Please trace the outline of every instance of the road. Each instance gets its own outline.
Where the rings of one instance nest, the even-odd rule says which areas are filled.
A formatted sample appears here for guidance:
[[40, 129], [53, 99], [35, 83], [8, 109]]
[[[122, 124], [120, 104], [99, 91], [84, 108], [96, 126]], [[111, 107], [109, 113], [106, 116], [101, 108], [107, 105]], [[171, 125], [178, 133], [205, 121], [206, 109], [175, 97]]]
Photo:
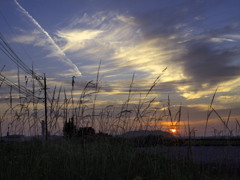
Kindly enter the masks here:
[[158, 147], [147, 147], [139, 148], [140, 152], [141, 151], [157, 154], [161, 154], [167, 157], [174, 158], [182, 158], [187, 157], [191, 158], [194, 162], [199, 163], [209, 164], [214, 163], [220, 164], [235, 165], [240, 166], [240, 146], [193, 146], [190, 148], [187, 146], [175, 146], [177, 147], [171, 146], [162, 146]]

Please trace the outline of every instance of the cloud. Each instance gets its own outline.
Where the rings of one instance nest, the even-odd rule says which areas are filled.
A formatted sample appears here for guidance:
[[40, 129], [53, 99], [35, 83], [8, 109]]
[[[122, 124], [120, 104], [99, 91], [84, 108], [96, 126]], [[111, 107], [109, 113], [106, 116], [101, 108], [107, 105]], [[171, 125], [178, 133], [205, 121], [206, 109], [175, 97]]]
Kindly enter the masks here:
[[[51, 55], [54, 50], [51, 49], [52, 45], [48, 38], [42, 34], [39, 30], [35, 30], [28, 32], [30, 31], [21, 30], [21, 34], [18, 35], [13, 37], [11, 40], [12, 42], [16, 42], [18, 43], [31, 45], [44, 48], [45, 49], [49, 50], [49, 47], [51, 50]], [[60, 55], [55, 55], [58, 56]]]
[[81, 54], [90, 54], [97, 55], [102, 58], [108, 58], [112, 56], [120, 47], [125, 45], [126, 41], [130, 42], [129, 40], [133, 41], [137, 39], [137, 34], [139, 34], [137, 25], [133, 23], [134, 21], [133, 17], [124, 16], [111, 12], [99, 12], [92, 15], [84, 14], [84, 16], [75, 19], [70, 23], [68, 27], [60, 30], [56, 33], [58, 41], [62, 43], [62, 48], [67, 52], [79, 52], [74, 55], [80, 57], [85, 56]]
[[233, 42], [234, 40], [226, 38], [210, 38], [210, 41], [215, 42], [225, 42], [223, 41]]
[[32, 43], [36, 40], [36, 37], [32, 35], [19, 35], [21, 36], [16, 36], [12, 38], [12, 41], [19, 43], [31, 44]]
[[81, 74], [78, 68], [66, 55], [55, 42], [49, 34], [30, 14], [19, 4], [17, 0], [16, 0], [14, 1], [19, 8], [22, 12], [24, 14], [30, 19], [32, 23], [38, 27], [39, 31], [40, 32], [44, 35], [47, 40], [49, 44], [48, 48], [49, 47], [51, 47], [52, 51], [53, 51], [52, 55], [57, 55], [57, 56], [62, 58], [58, 59], [64, 62], [73, 68], [76, 74], [74, 75], [81, 75]]
[[216, 98], [216, 101], [220, 102], [222, 104], [226, 104], [239, 103], [240, 101], [240, 97], [237, 95], [230, 96], [228, 95], [226, 96], [220, 96]]
[[[164, 52], [170, 52], [171, 56], [167, 57], [165, 61], [170, 65], [173, 66], [175, 71], [171, 71], [169, 75], [169, 81], [174, 81], [178, 77], [181, 79], [183, 84], [179, 84], [177, 89], [179, 89], [183, 94], [183, 96], [190, 98], [190, 96], [197, 98], [202, 96], [222, 83], [234, 80], [239, 76], [240, 65], [237, 61], [239, 55], [239, 24], [236, 17], [240, 13], [224, 16], [228, 20], [221, 23], [222, 24], [217, 23], [220, 19], [213, 16], [205, 16], [211, 14], [213, 9], [217, 14], [221, 6], [228, 8], [230, 4], [222, 2], [216, 6], [214, 3], [195, 1], [191, 3], [188, 1], [184, 1], [180, 3], [174, 3], [166, 7], [162, 6], [158, 6], [150, 11], [141, 14], [135, 13], [135, 19], [141, 27], [141, 31], [144, 37], [149, 41], [158, 39], [162, 40]], [[176, 76], [175, 74], [181, 74], [180, 76]]]
[[240, 53], [233, 50], [226, 49], [222, 50], [216, 50], [213, 44], [208, 44], [204, 42], [194, 42], [189, 44], [188, 49], [185, 55], [183, 55], [179, 61], [183, 62], [184, 73], [191, 79], [195, 81], [195, 87], [201, 89], [203, 88], [202, 84], [207, 84], [207, 88], [215, 86], [221, 82], [225, 82], [237, 78], [240, 73], [240, 65], [231, 65], [231, 63]]
[[77, 30], [71, 29], [73, 30], [69, 30], [61, 31], [57, 32], [57, 36], [60, 38], [64, 39], [65, 42], [66, 40], [66, 44], [62, 47], [63, 51], [74, 52], [75, 52], [85, 47], [88, 40], [96, 39], [95, 38], [103, 31], [95, 30], [87, 30], [75, 29]]
[[228, 38], [229, 38], [234, 41], [235, 40], [240, 40], [240, 34], [226, 34], [225, 37]]
[[[186, 105], [183, 107], [189, 108], [193, 108], [199, 111], [206, 112], [209, 110], [209, 105], [207, 104], [189, 104], [191, 105]], [[218, 110], [220, 109], [224, 109], [227, 108], [222, 105], [214, 105], [214, 108]]]
[[[162, 75], [161, 83], [170, 83], [165, 87], [170, 87], [172, 91], [188, 99], [194, 99], [206, 96], [218, 86], [222, 86], [227, 83], [232, 85], [232, 89], [237, 86], [229, 82], [233, 81], [238, 77], [240, 66], [238, 62], [239, 52], [239, 25], [233, 15], [226, 16], [230, 21], [221, 22], [211, 14], [213, 9], [217, 12], [219, 7], [225, 5], [224, 1], [218, 4], [212, 2], [200, 1], [195, 1], [191, 2], [187, 1], [169, 3], [167, 2], [161, 2], [155, 6], [147, 4], [142, 1], [136, 4], [131, 0], [127, 8], [123, 2], [117, 2], [110, 5], [98, 3], [97, 10], [95, 9], [77, 17], [55, 32], [54, 40], [64, 52], [73, 60], [74, 64], [84, 67], [82, 71], [86, 74], [93, 76], [97, 71], [96, 62], [102, 61], [101, 73], [110, 80], [114, 78], [118, 79], [131, 78], [131, 75], [134, 71], [140, 78], [153, 79], [166, 67], [168, 67], [167, 71]], [[30, 43], [33, 39], [26, 37], [22, 37], [22, 39], [26, 38], [26, 43]], [[151, 82], [145, 81], [146, 85], [151, 85]], [[40, 45], [48, 42], [39, 41]], [[134, 8], [137, 6], [146, 8]], [[217, 24], [215, 27], [211, 24]], [[58, 54], [50, 54], [54, 56]]]
[[[239, 65], [236, 66], [236, 58], [239, 54], [236, 45], [230, 44], [238, 41], [238, 34], [234, 33], [239, 25], [233, 23], [217, 28], [213, 27], [205, 30], [197, 30], [189, 27], [197, 21], [208, 21], [201, 14], [209, 9], [204, 9], [202, 3], [200, 10], [195, 6], [191, 10], [189, 5], [185, 3], [180, 3], [179, 6], [171, 5], [162, 11], [156, 9], [149, 13], [140, 15], [135, 12], [131, 14], [121, 14], [121, 13], [101, 11], [94, 14], [84, 14], [84, 16], [77, 18], [66, 27], [58, 31], [56, 35], [59, 42], [62, 42], [61, 48], [67, 53], [74, 53], [74, 56], [83, 59], [88, 59], [94, 63], [100, 59], [104, 59], [103, 66], [101, 69], [102, 73], [121, 73], [120, 77], [123, 77], [124, 72], [135, 72], [142, 77], [152, 78], [158, 74], [166, 67], [168, 67], [161, 80], [163, 82], [180, 82], [174, 85], [174, 89], [185, 98], [198, 98], [208, 94], [223, 82], [225, 83], [234, 79], [239, 75]], [[231, 43], [226, 46], [218, 47], [216, 43]], [[192, 12], [197, 18], [188, 17], [190, 12]], [[169, 13], [170, 8], [174, 8], [174, 13]]]
[[[142, 28], [134, 17], [112, 12], [103, 12], [103, 11], [92, 15], [84, 14], [84, 16], [77, 18], [68, 26], [63, 29], [58, 30], [56, 40], [61, 43], [61, 47], [66, 51], [64, 52], [74, 54], [75, 58], [87, 59], [94, 63], [100, 59], [103, 60], [101, 71], [103, 73], [111, 73], [109, 72], [120, 73], [123, 77], [123, 71], [130, 72], [138, 71], [138, 74], [145, 74], [145, 76], [152, 76], [151, 78], [161, 73], [162, 70], [171, 65], [169, 60], [175, 56], [180, 55], [184, 49], [172, 42], [171, 39], [161, 37], [154, 39], [146, 39], [142, 31]], [[170, 67], [164, 78], [165, 81], [175, 80], [181, 76], [180, 69], [175, 67]]]
[[[179, 80], [179, 84], [175, 85], [177, 92], [186, 98], [191, 99], [199, 98], [207, 95], [218, 86], [226, 88], [223, 84], [225, 84], [234, 80], [239, 77], [240, 64], [237, 60], [240, 54], [239, 47], [239, 25], [235, 19], [228, 16], [229, 20], [217, 26], [213, 26], [213, 21], [216, 21], [215, 17], [205, 18], [190, 18], [193, 17], [202, 17], [203, 11], [205, 15], [210, 13], [209, 9], [201, 3], [200, 10], [194, 4], [186, 3], [182, 3], [177, 6], [174, 4], [170, 12], [168, 7], [162, 11], [157, 9], [151, 13], [142, 14], [135, 18], [143, 26], [142, 33], [149, 41], [153, 39], [164, 39], [163, 43], [165, 47], [164, 52], [167, 50], [172, 51], [171, 57], [166, 58], [167, 62], [173, 67], [174, 71], [170, 71], [170, 74], [167, 74], [169, 78], [169, 82], [176, 80]], [[232, 89], [238, 85], [231, 84]], [[209, 24], [201, 27], [202, 23]], [[175, 49], [177, 53], [172, 50]], [[195, 23], [201, 20], [201, 22]], [[167, 46], [169, 45], [173, 48]]]

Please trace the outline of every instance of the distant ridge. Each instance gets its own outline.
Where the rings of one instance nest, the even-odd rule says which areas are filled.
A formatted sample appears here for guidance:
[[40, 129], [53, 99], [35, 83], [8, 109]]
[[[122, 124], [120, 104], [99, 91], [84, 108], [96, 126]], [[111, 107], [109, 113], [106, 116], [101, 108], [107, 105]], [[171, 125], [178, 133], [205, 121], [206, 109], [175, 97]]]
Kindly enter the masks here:
[[124, 133], [120, 136], [128, 138], [143, 136], [153, 135], [158, 136], [172, 137], [174, 136], [170, 133], [165, 131], [157, 130], [152, 131], [148, 130], [140, 130], [136, 131], [129, 131], [125, 133]]

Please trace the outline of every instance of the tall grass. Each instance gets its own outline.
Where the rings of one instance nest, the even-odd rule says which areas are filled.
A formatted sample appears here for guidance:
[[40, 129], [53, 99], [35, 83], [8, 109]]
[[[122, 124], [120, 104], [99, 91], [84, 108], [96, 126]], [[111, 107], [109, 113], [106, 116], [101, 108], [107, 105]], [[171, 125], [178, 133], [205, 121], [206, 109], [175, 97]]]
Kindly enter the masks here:
[[[155, 87], [161, 80], [162, 74], [166, 71], [167, 67], [155, 78], [148, 89], [138, 94], [134, 91], [135, 81], [135, 72], [132, 76], [126, 98], [120, 106], [120, 107], [113, 104], [107, 104], [104, 106], [98, 106], [98, 97], [101, 90], [100, 73], [101, 61], [97, 70], [96, 80], [93, 80], [86, 82], [82, 89], [80, 95], [76, 95], [74, 91], [79, 91], [79, 85], [74, 82], [74, 76], [72, 80], [72, 87], [70, 82], [67, 82], [71, 88], [70, 90], [55, 86], [51, 89], [48, 90], [48, 125], [50, 134], [61, 134], [63, 123], [72, 117], [77, 127], [93, 126], [98, 131], [104, 131], [107, 133], [116, 134], [120, 134], [127, 131], [136, 130], [147, 130], [160, 129], [164, 126], [160, 123], [164, 121], [169, 123], [169, 127], [180, 129], [180, 125], [182, 117], [182, 108], [184, 105], [179, 105], [177, 110], [171, 103], [169, 94], [168, 96], [167, 105], [160, 105], [158, 100], [154, 94], [153, 91]], [[9, 91], [8, 106], [0, 118], [0, 133], [2, 137], [7, 131], [8, 126], [11, 134], [40, 135], [41, 121], [44, 120], [43, 101], [42, 96], [43, 98], [42, 88], [39, 92], [35, 83], [33, 75], [31, 80], [25, 77], [25, 87], [30, 86], [32, 89], [32, 96], [23, 96], [23, 94], [19, 100], [14, 93], [10, 85]], [[223, 131], [225, 135], [232, 136], [240, 131], [239, 125], [239, 121], [235, 119], [235, 129], [230, 128], [231, 111], [230, 110], [228, 116], [225, 121], [214, 106], [214, 100], [217, 92], [217, 88], [212, 97], [207, 114], [206, 122], [204, 132], [206, 137], [209, 120], [214, 113], [223, 125]], [[1, 80], [1, 89], [3, 85], [4, 79]], [[186, 134], [191, 133], [188, 129]], [[138, 95], [139, 97], [137, 102], [136, 100]], [[192, 135], [194, 130], [192, 129]]]
[[[216, 171], [215, 167], [198, 164], [192, 161], [192, 147], [194, 143], [195, 129], [190, 126], [190, 119], [188, 114], [188, 123], [185, 129], [187, 137], [188, 157], [179, 159], [174, 157], [170, 158], [162, 154], [155, 154], [139, 151], [133, 139], [133, 141], [118, 137], [110, 137], [100, 136], [68, 140], [64, 139], [58, 140], [49, 140], [45, 144], [38, 140], [28, 142], [14, 143], [1, 143], [0, 152], [0, 179], [224, 179], [229, 178], [229, 172], [222, 168]], [[161, 79], [161, 74], [156, 77], [150, 86], [146, 91], [136, 95], [134, 91], [135, 79], [135, 72], [132, 76], [126, 98], [119, 107], [111, 104], [101, 107], [98, 104], [98, 95], [101, 90], [100, 73], [100, 62], [97, 72], [96, 80], [87, 81], [81, 90], [80, 96], [74, 93], [78, 87], [72, 80], [72, 87], [70, 91], [61, 87], [48, 90], [48, 128], [51, 135], [58, 134], [62, 134], [62, 124], [70, 118], [73, 119], [77, 128], [82, 127], [93, 126], [97, 131], [117, 135], [127, 131], [136, 130], [158, 130], [162, 128], [161, 122], [168, 120], [170, 127], [179, 127], [182, 122], [183, 106], [181, 103], [176, 109], [172, 104], [168, 95], [167, 105], [159, 105], [159, 101], [156, 97], [152, 96], [154, 89]], [[33, 80], [32, 82], [33, 96], [28, 96], [21, 98], [21, 101], [14, 97], [11, 87], [9, 90], [8, 106], [4, 113], [0, 115], [0, 125], [1, 137], [3, 134], [3, 125], [9, 129], [10, 134], [38, 135], [41, 122], [44, 118], [44, 114], [43, 99], [34, 97], [42, 97], [42, 91], [37, 94]], [[227, 135], [230, 136], [240, 131], [240, 124], [236, 118], [236, 126], [235, 130], [230, 128], [231, 110], [225, 120], [214, 107], [214, 101], [217, 91], [217, 89], [212, 97], [207, 116], [205, 130], [206, 135], [208, 125], [211, 115], [215, 114], [223, 125]], [[180, 142], [172, 141], [175, 146], [180, 144]], [[230, 177], [237, 180], [238, 175]], [[154, 137], [148, 136], [149, 141]], [[138, 95], [139, 95], [137, 103], [135, 100]], [[160, 139], [163, 141], [167, 139]]]

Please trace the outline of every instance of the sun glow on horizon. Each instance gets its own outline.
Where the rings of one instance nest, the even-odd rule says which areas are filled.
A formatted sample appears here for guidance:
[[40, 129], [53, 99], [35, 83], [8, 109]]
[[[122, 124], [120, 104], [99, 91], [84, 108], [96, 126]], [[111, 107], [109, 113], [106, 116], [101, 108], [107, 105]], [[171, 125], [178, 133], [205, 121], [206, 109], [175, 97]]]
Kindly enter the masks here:
[[173, 128], [169, 129], [171, 133], [175, 134], [177, 132], [176, 128]]

